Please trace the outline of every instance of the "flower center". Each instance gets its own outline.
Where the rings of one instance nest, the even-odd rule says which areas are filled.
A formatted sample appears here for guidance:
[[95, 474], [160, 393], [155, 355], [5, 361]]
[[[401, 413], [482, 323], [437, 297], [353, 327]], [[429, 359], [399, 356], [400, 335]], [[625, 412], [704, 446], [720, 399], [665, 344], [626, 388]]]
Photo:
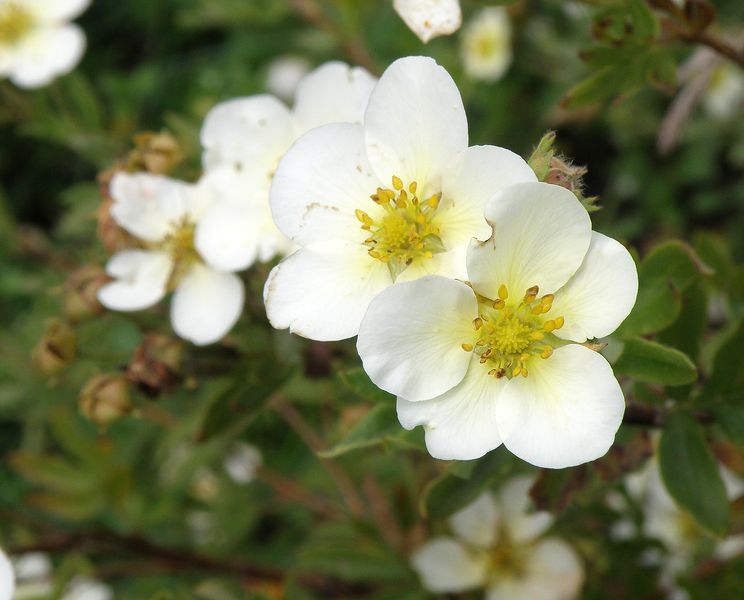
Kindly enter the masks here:
[[33, 16], [29, 11], [11, 0], [11, 2], [0, 7], [0, 45], [11, 45], [16, 43], [26, 35], [33, 26]]
[[528, 377], [528, 363], [534, 358], [548, 359], [560, 341], [550, 333], [563, 326], [565, 319], [561, 316], [549, 319], [544, 316], [551, 310], [554, 297], [551, 293], [538, 298], [539, 286], [532, 286], [527, 290], [519, 303], [509, 301], [509, 291], [503, 283], [498, 290], [498, 298], [494, 300], [478, 295], [479, 315], [473, 321], [473, 328], [479, 332], [479, 338], [474, 345], [469, 343], [461, 344], [464, 351], [473, 352], [480, 357], [479, 362], [489, 368], [488, 374], [497, 378], [519, 376]]
[[503, 531], [499, 542], [489, 551], [488, 558], [488, 572], [493, 577], [518, 579], [525, 575], [526, 569], [526, 547], [520, 546], [512, 542], [513, 541]]
[[357, 209], [355, 213], [358, 220], [362, 223], [361, 228], [371, 234], [363, 243], [369, 248], [368, 255], [387, 264], [393, 281], [416, 259], [429, 259], [436, 253], [446, 251], [440, 236], [440, 229], [433, 221], [440, 199], [439, 195], [433, 195], [425, 200], [420, 200], [417, 195], [417, 182], [411, 182], [406, 189], [401, 179], [393, 175], [392, 180], [392, 189], [380, 188], [370, 198], [385, 210], [381, 217], [374, 219], [363, 210]]
[[167, 287], [171, 290], [176, 288], [183, 277], [194, 264], [201, 262], [201, 258], [195, 246], [194, 240], [196, 224], [186, 218], [174, 224], [169, 234], [159, 242], [155, 243], [151, 247], [156, 250], [168, 253], [172, 258], [174, 265], [172, 273]]

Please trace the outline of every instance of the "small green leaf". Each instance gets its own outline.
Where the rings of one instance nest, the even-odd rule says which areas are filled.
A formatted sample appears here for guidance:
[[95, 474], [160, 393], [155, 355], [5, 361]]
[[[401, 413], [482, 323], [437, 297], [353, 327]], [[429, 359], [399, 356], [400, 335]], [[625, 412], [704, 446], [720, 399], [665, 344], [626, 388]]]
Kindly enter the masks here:
[[744, 451], [744, 406], [737, 406], [725, 403], [714, 406], [712, 410], [718, 424], [730, 441]]
[[695, 381], [697, 377], [697, 369], [688, 356], [676, 349], [651, 341], [640, 338], [631, 338], [626, 340], [622, 353], [613, 366], [616, 373], [629, 376], [641, 381], [665, 385], [683, 385]]
[[660, 469], [666, 488], [679, 506], [688, 512], [702, 528], [717, 536], [722, 536], [727, 532], [730, 515], [729, 505], [725, 488], [720, 476], [717, 463], [705, 442], [701, 428], [691, 417], [683, 414], [674, 414], [667, 422], [661, 437], [659, 452]]
[[717, 396], [739, 389], [744, 380], [744, 341], [744, 316], [731, 334], [719, 349], [714, 358], [712, 372], [705, 391], [710, 395]]
[[373, 407], [351, 430], [345, 438], [331, 448], [317, 453], [323, 458], [333, 458], [353, 450], [373, 446], [387, 442], [407, 444], [406, 438], [411, 436], [411, 433], [402, 428], [397, 417], [395, 403], [381, 403]]
[[431, 482], [424, 491], [420, 504], [420, 510], [423, 515], [432, 518], [445, 518], [456, 512], [477, 498], [483, 490], [504, 478], [509, 473], [512, 464], [503, 449], [496, 449], [477, 461], [469, 478], [465, 479], [449, 471]]
[[356, 395], [365, 400], [376, 402], [395, 403], [395, 397], [391, 394], [382, 390], [371, 381], [362, 367], [357, 367], [338, 372], [338, 377], [341, 382]]
[[681, 300], [681, 311], [677, 320], [669, 327], [660, 332], [659, 341], [683, 352], [696, 361], [699, 356], [701, 343], [707, 325], [707, 295], [705, 287], [702, 281], [696, 281], [683, 294]]
[[628, 0], [628, 10], [632, 25], [634, 37], [641, 39], [647, 39], [655, 37], [659, 31], [659, 25], [653, 12], [644, 0]]

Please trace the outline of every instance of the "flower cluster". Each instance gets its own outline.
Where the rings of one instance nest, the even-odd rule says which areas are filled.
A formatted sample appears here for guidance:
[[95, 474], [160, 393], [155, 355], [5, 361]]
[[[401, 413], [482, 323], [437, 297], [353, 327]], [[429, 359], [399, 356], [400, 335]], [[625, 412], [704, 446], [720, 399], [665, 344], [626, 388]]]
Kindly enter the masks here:
[[533, 482], [532, 476], [517, 476], [504, 484], [496, 495], [487, 490], [473, 502], [453, 515], [448, 521], [457, 539], [441, 536], [430, 540], [414, 553], [411, 560], [426, 589], [436, 593], [461, 592], [484, 587], [489, 600], [570, 600], [577, 597], [584, 580], [583, 566], [575, 551], [564, 541], [558, 538], [544, 536], [554, 522], [551, 513], [530, 511], [530, 500], [528, 492]]
[[69, 22], [79, 16], [90, 5], [90, 0], [0, 0], [0, 77], [8, 77], [14, 84], [24, 88], [35, 88], [47, 85], [56, 77], [70, 72], [80, 60], [85, 50], [85, 35], [79, 27]]

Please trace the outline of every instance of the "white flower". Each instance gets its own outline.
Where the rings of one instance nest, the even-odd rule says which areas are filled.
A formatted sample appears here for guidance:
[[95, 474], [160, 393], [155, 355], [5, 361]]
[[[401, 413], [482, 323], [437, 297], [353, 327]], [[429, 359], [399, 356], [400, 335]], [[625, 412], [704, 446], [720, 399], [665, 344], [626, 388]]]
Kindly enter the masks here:
[[194, 245], [194, 232], [200, 217], [212, 200], [212, 195], [205, 184], [192, 185], [165, 177], [145, 173], [133, 174], [118, 173], [113, 179], [110, 188], [114, 202], [111, 213], [118, 224], [140, 240], [143, 248], [120, 251], [109, 260], [106, 272], [116, 280], [99, 289], [98, 297], [103, 305], [113, 310], [134, 311], [147, 308], [157, 303], [170, 291], [174, 291], [171, 307], [171, 319], [174, 330], [180, 336], [200, 345], [216, 342], [229, 331], [240, 315], [244, 299], [244, 289], [241, 280], [233, 273], [212, 268], [204, 263]]
[[624, 396], [608, 362], [601, 355], [582, 345], [588, 338], [603, 337], [613, 332], [629, 313], [636, 299], [638, 273], [629, 252], [619, 243], [592, 230], [588, 214], [570, 190], [544, 183], [521, 183], [500, 192], [487, 205], [485, 215], [494, 230], [487, 242], [473, 242], [466, 255], [469, 284], [434, 276], [392, 286], [372, 300], [360, 329], [357, 347], [367, 373], [378, 386], [398, 396], [398, 417], [405, 429], [424, 425], [429, 453], [438, 459], [475, 459], [503, 443], [515, 456], [540, 467], [559, 468], [575, 465], [601, 457], [611, 445], [624, 413]]
[[294, 98], [297, 88], [301, 80], [307, 75], [311, 68], [309, 61], [305, 58], [298, 56], [293, 56], [289, 55], [280, 57], [272, 61], [268, 67], [266, 79], [266, 86], [269, 92], [283, 100], [290, 101]]
[[502, 78], [512, 61], [511, 36], [511, 24], [506, 9], [502, 7], [490, 7], [481, 10], [465, 27], [462, 34], [462, 43], [461, 54], [465, 71], [471, 78], [494, 82]]
[[47, 85], [56, 77], [70, 72], [80, 60], [85, 49], [85, 35], [79, 27], [68, 22], [81, 14], [90, 5], [90, 0], [0, 0], [0, 77], [8, 77], [14, 84], [24, 88], [35, 88]]
[[110, 587], [98, 581], [85, 577], [76, 577], [70, 582], [60, 600], [112, 600], [114, 596]]
[[425, 43], [437, 36], [450, 34], [458, 30], [462, 21], [461, 10], [459, 0], [394, 0], [393, 5], [396, 11], [410, 29]]
[[0, 600], [10, 600], [13, 596], [15, 588], [15, 576], [10, 561], [0, 547]]
[[722, 120], [731, 118], [740, 113], [744, 103], [744, 75], [741, 68], [721, 59], [712, 70], [709, 82], [703, 100], [704, 109], [713, 117]]
[[236, 443], [224, 460], [223, 465], [224, 469], [235, 483], [242, 484], [246, 484], [252, 481], [255, 477], [257, 471], [262, 463], [262, 456], [260, 451], [254, 446], [244, 443]]
[[268, 317], [275, 328], [289, 328], [292, 332], [315, 340], [337, 340], [355, 336], [371, 298], [395, 281], [407, 281], [431, 273], [457, 277], [465, 276], [465, 253], [471, 237], [485, 239], [491, 232], [483, 217], [484, 205], [495, 192], [515, 182], [536, 181], [536, 177], [525, 161], [511, 151], [492, 146], [468, 147], [467, 121], [459, 91], [448, 73], [431, 58], [411, 57], [395, 61], [384, 73], [370, 97], [363, 125], [332, 124], [314, 129], [300, 138], [280, 162], [271, 191], [271, 206], [277, 226], [301, 248], [277, 266], [270, 275], [264, 291]]
[[426, 589], [436, 593], [462, 592], [478, 588], [486, 588], [486, 599], [491, 600], [570, 600], [578, 595], [584, 580], [583, 566], [573, 549], [564, 541], [553, 537], [541, 538], [553, 523], [552, 515], [546, 512], [529, 512], [530, 502], [528, 491], [533, 481], [532, 476], [518, 476], [504, 484], [497, 497], [486, 491], [474, 502], [451, 517], [449, 522], [458, 539], [439, 537], [431, 540], [412, 555], [412, 565], [419, 574]]
[[360, 122], [375, 80], [365, 69], [351, 67], [336, 61], [322, 65], [304, 77], [297, 87], [292, 111], [271, 95], [258, 95], [230, 100], [214, 107], [207, 116], [201, 132], [205, 180], [214, 190], [220, 201], [206, 211], [196, 231], [196, 246], [207, 262], [218, 269], [237, 270], [247, 268], [257, 260], [264, 262], [287, 253], [293, 246], [274, 224], [268, 202], [270, 185], [280, 159], [299, 136], [312, 128], [331, 122]]

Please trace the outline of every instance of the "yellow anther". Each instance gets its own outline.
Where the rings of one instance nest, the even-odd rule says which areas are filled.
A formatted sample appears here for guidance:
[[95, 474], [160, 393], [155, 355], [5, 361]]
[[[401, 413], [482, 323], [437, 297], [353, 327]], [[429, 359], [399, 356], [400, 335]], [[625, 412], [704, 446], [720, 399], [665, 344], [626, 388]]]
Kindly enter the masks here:
[[522, 370], [522, 368], [518, 366], [516, 367], [515, 367], [512, 373], [513, 378], [514, 377], [519, 376]]
[[536, 285], [532, 286], [526, 290], [523, 300], [525, 304], [529, 304], [533, 302], [537, 296], [540, 288]]
[[372, 249], [368, 250], [368, 255], [372, 257], [372, 258], [381, 259], [382, 259], [382, 255], [378, 252], [375, 250]]
[[564, 324], [564, 317], [562, 316], [560, 316], [555, 319], [555, 329], [560, 329]]
[[550, 346], [545, 346], [541, 354], [541, 358], [545, 359], [549, 358], [552, 354], [554, 349]]
[[544, 307], [548, 307], [549, 311], [551, 306], [552, 308], [552, 304], [554, 300], [554, 295], [552, 294], [547, 294], [541, 298], [541, 305]]
[[541, 314], [544, 312], [544, 308], [542, 304], [538, 304], [533, 307], [530, 310], [531, 313], [537, 315]]
[[535, 340], [542, 340], [544, 337], [544, 333], [540, 331], [534, 331], [529, 334], [530, 339]]
[[371, 222], [371, 219], [368, 214], [363, 211], [359, 209], [355, 209], [355, 215], [358, 220], [364, 224]]
[[543, 325], [543, 327], [544, 331], [548, 332], [552, 332], [556, 328], [556, 324], [555, 320], [547, 320]]
[[493, 308], [497, 310], [502, 310], [505, 306], [505, 301], [499, 298], [493, 302]]
[[437, 208], [439, 204], [440, 198], [436, 195], [432, 195], [426, 202], [429, 206], [433, 208]]
[[476, 317], [473, 321], [473, 327], [476, 331], [480, 329], [483, 325], [483, 321], [480, 317]]
[[504, 301], [508, 299], [508, 291], [506, 285], [502, 284], [499, 287], [498, 291], [498, 295], [500, 300]]
[[487, 321], [486, 322], [490, 320], [487, 314], [481, 314], [480, 317], [483, 321]]
[[400, 191], [403, 189], [403, 184], [402, 180], [398, 177], [394, 175], [392, 177], [392, 184], [395, 190]]
[[497, 377], [498, 375], [499, 370], [495, 368], [490, 370], [489, 369], [488, 374], [490, 376]]
[[485, 356], [481, 356], [479, 360], [479, 363], [482, 364], [486, 363], [488, 359], [489, 358]]
[[520, 355], [519, 359], [521, 362], [525, 362], [530, 359], [530, 354], [528, 353], [524, 353]]
[[462, 349], [467, 352], [471, 352], [473, 349], [474, 348], [473, 344], [467, 343], [463, 343], [461, 346]]
[[528, 370], [524, 367], [522, 367], [521, 370], [521, 375], [526, 378], [528, 375]]
[[414, 181], [409, 184], [409, 191], [411, 194], [415, 194], [417, 190], [417, 183], [418, 182]]
[[486, 358], [490, 357], [494, 349], [490, 348], [483, 352], [482, 356]]

